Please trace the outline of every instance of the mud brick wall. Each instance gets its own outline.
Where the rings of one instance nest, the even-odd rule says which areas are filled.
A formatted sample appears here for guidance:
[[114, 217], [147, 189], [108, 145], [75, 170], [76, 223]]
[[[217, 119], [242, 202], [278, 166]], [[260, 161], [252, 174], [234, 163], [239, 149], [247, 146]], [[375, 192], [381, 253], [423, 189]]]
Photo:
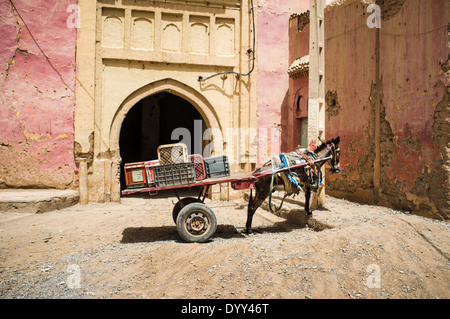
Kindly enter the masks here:
[[368, 28], [366, 21], [371, 13], [367, 11], [367, 3], [349, 0], [327, 7], [325, 12], [326, 42], [326, 71], [327, 137], [341, 135], [341, 164], [344, 170], [340, 176], [329, 174], [327, 178], [328, 193], [363, 202], [380, 204], [424, 215], [447, 219], [450, 215], [449, 180], [449, 49], [449, 39], [450, 3], [445, 0], [395, 0], [373, 1], [381, 7], [381, 28]]
[[[76, 29], [72, 27], [74, 21], [68, 21], [72, 12], [67, 12], [67, 7], [77, 1], [48, 0], [40, 2], [17, 0], [15, 1], [0, 1], [1, 20], [0, 25], [0, 78], [0, 187], [45, 187], [67, 188], [73, 184], [75, 167], [73, 152], [73, 116], [75, 105], [75, 57]], [[17, 8], [18, 14], [14, 9], [13, 4]]]

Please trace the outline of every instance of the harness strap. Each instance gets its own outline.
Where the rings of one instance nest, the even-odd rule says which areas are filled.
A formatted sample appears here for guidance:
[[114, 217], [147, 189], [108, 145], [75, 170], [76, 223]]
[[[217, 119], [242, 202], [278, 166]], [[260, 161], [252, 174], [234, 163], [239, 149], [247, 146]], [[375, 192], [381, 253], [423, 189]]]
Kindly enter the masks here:
[[[282, 207], [284, 200], [287, 196], [287, 193], [285, 193], [280, 205], [278, 208], [274, 205], [272, 205], [272, 199], [273, 185], [275, 172], [273, 160], [271, 164], [272, 166], [272, 173], [270, 186], [269, 193], [269, 208], [272, 213], [277, 213]], [[274, 208], [271, 207], [273, 206]]]
[[285, 173], [290, 181], [290, 182], [296, 186], [296, 188], [299, 188], [299, 186], [293, 175], [294, 174], [290, 171], [288, 162], [287, 161], [286, 155], [282, 153], [282, 154], [279, 155], [281, 160], [282, 166], [281, 164], [282, 169], [284, 167], [288, 167], [288, 172], [285, 172]]
[[[275, 173], [274, 172], [274, 165], [273, 160], [271, 164], [272, 166], [272, 174], [269, 192], [269, 208], [272, 213], [277, 213], [282, 207], [285, 199], [288, 195], [286, 191], [285, 194], [278, 208], [274, 205], [272, 205], [272, 199], [273, 185]], [[290, 182], [296, 186], [296, 188], [301, 190], [301, 188], [298, 184], [289, 168], [289, 165], [287, 161], [286, 155], [282, 153], [282, 154], [278, 155], [280, 156], [281, 163], [281, 167], [288, 167], [288, 172], [284, 172], [288, 178]]]

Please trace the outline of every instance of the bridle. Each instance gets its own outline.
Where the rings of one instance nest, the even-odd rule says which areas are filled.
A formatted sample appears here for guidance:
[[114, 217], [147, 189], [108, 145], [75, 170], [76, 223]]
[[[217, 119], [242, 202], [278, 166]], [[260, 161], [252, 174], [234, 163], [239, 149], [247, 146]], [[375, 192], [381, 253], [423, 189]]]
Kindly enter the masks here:
[[336, 148], [335, 144], [332, 142], [326, 144], [327, 149], [332, 153], [331, 164], [332, 168], [331, 166], [330, 171], [333, 173], [341, 173], [341, 169], [339, 163], [336, 167], [336, 161], [338, 153], [340, 153], [340, 149], [338, 148]]

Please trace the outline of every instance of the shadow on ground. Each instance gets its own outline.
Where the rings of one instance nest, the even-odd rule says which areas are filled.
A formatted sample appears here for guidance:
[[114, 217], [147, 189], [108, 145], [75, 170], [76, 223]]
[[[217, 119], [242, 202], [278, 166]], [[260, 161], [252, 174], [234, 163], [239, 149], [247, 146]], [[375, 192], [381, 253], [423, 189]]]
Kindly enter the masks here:
[[[179, 235], [176, 226], [161, 226], [157, 227], [131, 227], [123, 229], [121, 243], [146, 243], [166, 241], [184, 242]], [[320, 231], [328, 227], [323, 228], [319, 226], [315, 227], [315, 220], [312, 218], [306, 217], [302, 223], [294, 222], [288, 220], [274, 223], [273, 225], [253, 228], [254, 234], [263, 233], [281, 233], [290, 232], [296, 229], [300, 229], [308, 227], [316, 231]], [[217, 238], [225, 239], [242, 238], [249, 236], [244, 231], [243, 227], [238, 229], [232, 225], [218, 225], [215, 233], [212, 239]]]
[[[125, 228], [122, 235], [121, 243], [141, 243], [150, 242], [169, 241], [184, 242], [179, 235], [176, 226], [160, 226], [158, 227], [135, 227]], [[246, 236], [240, 232], [232, 225], [218, 225], [215, 233], [213, 238], [222, 238], [226, 239], [235, 238], [243, 238]]]

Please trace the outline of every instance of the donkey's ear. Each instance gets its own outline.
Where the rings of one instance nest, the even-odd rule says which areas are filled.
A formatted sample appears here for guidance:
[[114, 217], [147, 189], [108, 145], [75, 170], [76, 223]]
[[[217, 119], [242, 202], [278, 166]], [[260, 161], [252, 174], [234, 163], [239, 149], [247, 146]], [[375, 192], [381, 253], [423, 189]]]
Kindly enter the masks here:
[[335, 140], [334, 144], [338, 145], [340, 141], [340, 136], [338, 136]]

